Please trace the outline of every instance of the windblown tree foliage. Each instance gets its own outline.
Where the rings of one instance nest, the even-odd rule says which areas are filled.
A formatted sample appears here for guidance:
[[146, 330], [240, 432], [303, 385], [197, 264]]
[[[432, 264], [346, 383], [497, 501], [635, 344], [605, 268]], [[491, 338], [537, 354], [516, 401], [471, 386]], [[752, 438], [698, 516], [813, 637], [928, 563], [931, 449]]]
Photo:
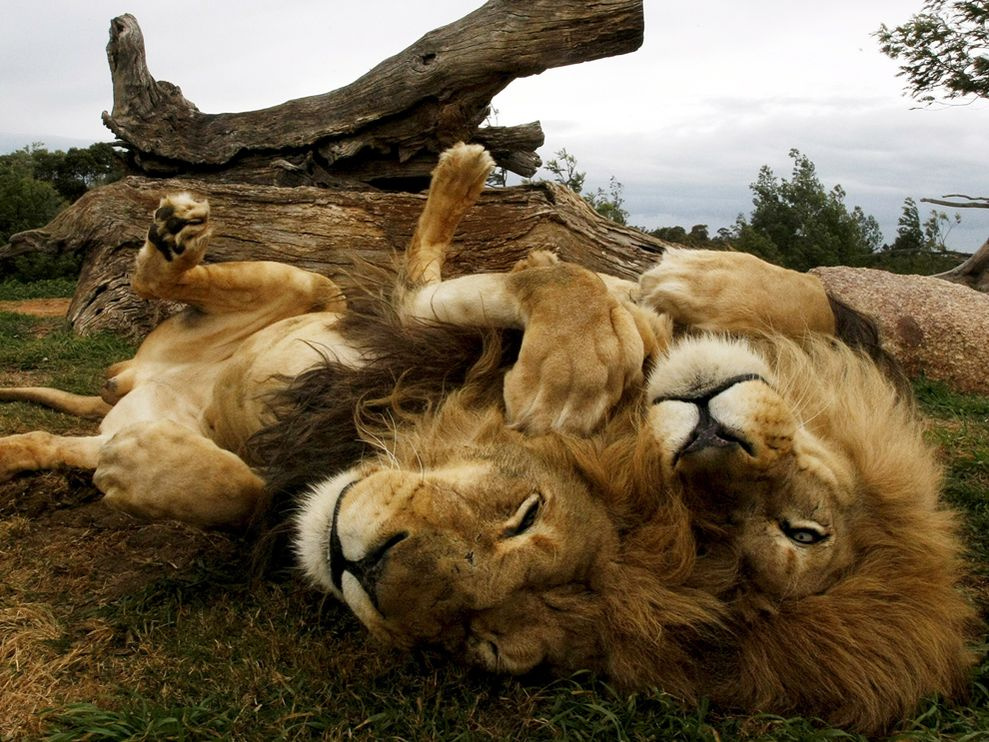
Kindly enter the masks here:
[[897, 237], [887, 248], [894, 251], [943, 252], [947, 251], [946, 240], [953, 226], [960, 222], [960, 215], [956, 214], [952, 217], [943, 211], [932, 210], [927, 219], [922, 221], [919, 208], [916, 201], [909, 196], [905, 201], [898, 223]]
[[624, 207], [624, 186], [612, 175], [607, 189], [600, 187], [595, 192], [583, 192], [587, 173], [578, 169], [576, 158], [564, 148], [556, 152], [554, 158], [546, 162], [543, 166], [553, 177], [554, 181], [569, 188], [580, 196], [599, 214], [619, 224], [626, 225], [629, 213]]
[[989, 3], [985, 0], [925, 0], [921, 11], [902, 24], [891, 29], [883, 23], [876, 35], [883, 53], [900, 63], [900, 74], [907, 79], [907, 92], [922, 103], [930, 105], [940, 99], [949, 100], [970, 97], [989, 98]]
[[735, 248], [748, 252], [780, 265], [802, 271], [818, 266], [835, 265], [862, 266], [882, 243], [882, 235], [878, 222], [856, 205], [850, 212], [844, 203], [845, 191], [839, 184], [828, 190], [818, 178], [815, 166], [807, 157], [794, 148], [789, 154], [794, 163], [791, 179], [778, 178], [768, 166], [761, 167], [757, 180], [751, 184], [754, 208], [749, 218], [740, 216], [733, 227], [725, 235]]

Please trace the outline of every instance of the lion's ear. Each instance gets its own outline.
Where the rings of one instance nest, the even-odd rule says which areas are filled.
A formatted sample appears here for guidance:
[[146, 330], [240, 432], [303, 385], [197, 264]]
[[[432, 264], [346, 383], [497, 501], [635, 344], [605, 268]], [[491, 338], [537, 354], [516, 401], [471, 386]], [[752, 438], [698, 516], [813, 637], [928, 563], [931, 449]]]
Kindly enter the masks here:
[[908, 377], [900, 364], [883, 347], [878, 324], [873, 318], [855, 309], [828, 292], [829, 303], [835, 320], [835, 335], [848, 346], [866, 353], [893, 384], [905, 399], [911, 398], [911, 389]]

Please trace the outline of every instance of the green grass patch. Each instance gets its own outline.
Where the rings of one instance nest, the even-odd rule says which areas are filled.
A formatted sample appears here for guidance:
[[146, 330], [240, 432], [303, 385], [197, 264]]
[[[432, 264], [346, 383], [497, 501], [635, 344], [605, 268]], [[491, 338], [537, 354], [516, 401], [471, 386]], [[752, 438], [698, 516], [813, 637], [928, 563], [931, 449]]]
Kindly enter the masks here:
[[[100, 333], [88, 336], [75, 335], [63, 319], [41, 318], [0, 311], [0, 379], [5, 386], [51, 386], [79, 394], [92, 395], [100, 392], [108, 365], [132, 356], [136, 348], [132, 342], [110, 333]], [[31, 404], [16, 402], [0, 404], [0, 431], [6, 434], [36, 430], [46, 430], [59, 434], [79, 433], [83, 424], [78, 418]]]
[[48, 742], [75, 742], [79, 740], [107, 741], [116, 740], [180, 740], [229, 739], [229, 721], [224, 714], [217, 715], [208, 708], [200, 706], [165, 709], [155, 707], [142, 700], [134, 711], [112, 712], [89, 703], [73, 704], [51, 715], [50, 720], [62, 729], [45, 737]]
[[965, 536], [975, 573], [989, 576], [989, 397], [977, 395], [964, 395], [953, 392], [942, 383], [921, 379], [914, 385], [922, 409], [930, 422], [930, 435], [944, 453], [945, 473], [945, 497], [948, 502], [962, 511], [965, 517]]
[[7, 280], [0, 282], [0, 301], [14, 301], [44, 298], [68, 298], [73, 296], [77, 281], [73, 278], [52, 278], [50, 279], [43, 279], [26, 283], [24, 282]]
[[102, 385], [103, 374], [107, 366], [132, 356], [135, 348], [132, 342], [110, 333], [99, 333], [87, 336], [75, 335], [63, 320], [33, 317], [7, 312], [0, 312], [0, 369], [9, 374], [23, 373], [38, 376], [40, 384], [57, 387], [72, 392], [86, 394], [97, 393]]

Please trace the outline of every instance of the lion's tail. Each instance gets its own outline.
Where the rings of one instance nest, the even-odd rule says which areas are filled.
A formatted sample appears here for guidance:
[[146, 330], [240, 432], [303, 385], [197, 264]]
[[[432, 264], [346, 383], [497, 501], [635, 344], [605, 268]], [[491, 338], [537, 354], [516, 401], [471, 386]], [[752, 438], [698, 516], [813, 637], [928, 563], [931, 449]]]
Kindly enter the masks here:
[[93, 419], [102, 419], [112, 407], [99, 396], [83, 396], [48, 387], [16, 387], [12, 388], [0, 389], [0, 401], [22, 401], [38, 404], [79, 417]]

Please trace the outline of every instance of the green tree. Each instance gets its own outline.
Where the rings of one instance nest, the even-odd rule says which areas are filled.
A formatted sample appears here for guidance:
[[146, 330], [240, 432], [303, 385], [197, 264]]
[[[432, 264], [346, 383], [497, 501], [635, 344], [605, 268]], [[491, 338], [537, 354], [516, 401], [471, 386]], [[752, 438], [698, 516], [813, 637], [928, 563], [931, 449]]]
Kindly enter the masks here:
[[699, 248], [722, 249], [726, 248], [726, 241], [721, 229], [717, 237], [712, 238], [709, 233], [708, 225], [700, 224], [691, 227], [689, 233], [683, 226], [663, 227], [650, 230], [649, 234], [664, 240]]
[[889, 249], [899, 251], [919, 251], [923, 249], [924, 237], [918, 206], [913, 198], [907, 197], [904, 203], [901, 215], [898, 220], [897, 236]]
[[594, 193], [583, 194], [584, 199], [601, 215], [620, 224], [627, 224], [628, 212], [624, 209], [623, 186], [613, 175], [609, 181], [609, 185], [607, 189], [599, 187]]
[[913, 198], [907, 197], [904, 202], [903, 210], [899, 219], [897, 235], [889, 249], [894, 251], [935, 252], [943, 252], [947, 250], [946, 239], [954, 225], [960, 223], [961, 217], [957, 213], [952, 217], [943, 212], [934, 209], [923, 223], [918, 206]]
[[34, 178], [34, 163], [31, 148], [23, 148], [8, 155], [0, 156], [0, 244], [6, 244], [12, 234], [42, 225], [50, 221], [65, 204], [58, 191], [49, 183]]
[[961, 222], [961, 214], [955, 213], [952, 218], [945, 212], [933, 210], [923, 226], [925, 245], [928, 250], [943, 253], [947, 251], [946, 239], [952, 228]]
[[71, 203], [91, 188], [117, 180], [124, 174], [121, 159], [109, 143], [96, 143], [86, 148], [71, 148], [67, 151], [49, 151], [43, 148], [32, 150], [35, 178], [52, 184], [65, 199]]
[[929, 106], [941, 97], [945, 100], [969, 97], [989, 98], [989, 3], [985, 0], [924, 0], [921, 11], [902, 24], [891, 29], [883, 24], [876, 33], [882, 52], [900, 64], [900, 75], [907, 80], [907, 93]]
[[578, 169], [576, 158], [563, 148], [555, 153], [555, 158], [548, 161], [543, 166], [553, 177], [554, 181], [569, 188], [580, 196], [601, 215], [620, 224], [626, 224], [629, 214], [624, 208], [623, 185], [612, 175], [607, 189], [599, 187], [594, 193], [584, 193], [586, 173]]
[[578, 194], [582, 194], [586, 177], [586, 173], [578, 169], [575, 157], [566, 151], [565, 147], [555, 153], [555, 158], [546, 162], [543, 166], [553, 177], [556, 182], [561, 184]]
[[777, 178], [768, 166], [762, 166], [756, 181], [752, 185], [754, 210], [748, 219], [740, 215], [728, 236], [737, 248], [785, 266], [803, 271], [819, 265], [861, 265], [882, 243], [882, 235], [877, 221], [856, 206], [850, 212], [844, 204], [845, 192], [839, 184], [828, 191], [818, 178], [814, 163], [794, 148], [789, 154], [794, 163], [791, 180]]

